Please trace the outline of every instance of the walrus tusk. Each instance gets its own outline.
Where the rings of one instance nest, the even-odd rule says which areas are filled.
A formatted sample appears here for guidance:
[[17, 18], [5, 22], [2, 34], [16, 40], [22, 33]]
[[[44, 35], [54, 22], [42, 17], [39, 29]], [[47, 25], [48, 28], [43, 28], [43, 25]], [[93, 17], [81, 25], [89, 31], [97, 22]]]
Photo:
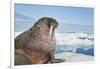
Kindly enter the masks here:
[[55, 36], [56, 28], [53, 32], [53, 40], [55, 40]]
[[49, 36], [53, 35], [52, 34], [53, 26], [50, 27]]
[[53, 35], [52, 36], [53, 41], [55, 38], [55, 33], [56, 29], [54, 30], [53, 31], [53, 26], [51, 26], [50, 29], [49, 36]]

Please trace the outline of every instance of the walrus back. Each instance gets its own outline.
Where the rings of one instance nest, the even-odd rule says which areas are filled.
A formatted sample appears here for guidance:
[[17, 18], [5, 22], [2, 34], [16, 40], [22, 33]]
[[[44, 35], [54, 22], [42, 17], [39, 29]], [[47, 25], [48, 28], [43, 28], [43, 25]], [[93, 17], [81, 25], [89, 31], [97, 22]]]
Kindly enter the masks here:
[[[31, 34], [31, 30], [30, 29], [22, 33], [15, 38], [15, 48], [17, 48], [24, 47], [26, 43], [27, 42], [33, 38], [35, 38], [31, 36], [34, 34]], [[31, 39], [31, 37], [32, 37], [32, 38]]]

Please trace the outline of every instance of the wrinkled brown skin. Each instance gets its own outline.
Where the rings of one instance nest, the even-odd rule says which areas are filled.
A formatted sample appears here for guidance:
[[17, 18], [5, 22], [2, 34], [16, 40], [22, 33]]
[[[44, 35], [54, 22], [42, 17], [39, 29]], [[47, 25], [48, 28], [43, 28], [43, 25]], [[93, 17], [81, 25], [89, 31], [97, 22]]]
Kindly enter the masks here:
[[56, 41], [52, 39], [52, 38], [54, 34], [53, 32], [51, 37], [50, 35], [49, 37], [50, 26], [53, 26], [53, 30], [55, 30], [56, 27], [57, 29], [58, 23], [58, 22], [52, 18], [44, 17], [40, 19], [33, 25], [35, 26], [33, 26], [28, 30], [24, 32], [15, 38], [15, 65], [19, 65], [34, 64], [45, 64], [49, 62], [53, 63], [57, 63], [65, 61], [60, 59], [55, 59], [54, 54], [54, 50], [56, 45]]

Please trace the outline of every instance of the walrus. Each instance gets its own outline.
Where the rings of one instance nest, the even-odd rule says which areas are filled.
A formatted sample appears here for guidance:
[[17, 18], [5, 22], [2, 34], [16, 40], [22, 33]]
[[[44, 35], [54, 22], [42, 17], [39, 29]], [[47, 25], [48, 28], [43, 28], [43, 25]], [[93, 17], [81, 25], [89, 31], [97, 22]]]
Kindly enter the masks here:
[[54, 63], [59, 63], [65, 61], [64, 59], [55, 59], [54, 55], [54, 51], [56, 46], [55, 33], [56, 28], [58, 27], [58, 23], [55, 19], [48, 17], [43, 17], [41, 18], [30, 28], [26, 31], [21, 34], [15, 38], [15, 62], [14, 60], [15, 65], [19, 65], [32, 64], [39, 64]]

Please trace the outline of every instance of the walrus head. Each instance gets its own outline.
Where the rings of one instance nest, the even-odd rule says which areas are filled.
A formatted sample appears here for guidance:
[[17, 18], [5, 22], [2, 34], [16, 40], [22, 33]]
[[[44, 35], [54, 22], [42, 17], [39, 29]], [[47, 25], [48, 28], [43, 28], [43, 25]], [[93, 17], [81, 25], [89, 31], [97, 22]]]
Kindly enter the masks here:
[[[55, 37], [55, 32], [58, 25], [58, 22], [55, 19], [52, 18], [49, 18], [49, 17], [43, 17], [39, 19], [37, 22], [35, 23], [34, 27], [38, 27], [38, 30], [37, 30], [38, 33], [39, 31], [44, 34], [46, 34], [48, 36], [52, 37], [53, 41]], [[35, 31], [36, 31], [36, 30]], [[36, 33], [36, 32], [35, 32]]]

